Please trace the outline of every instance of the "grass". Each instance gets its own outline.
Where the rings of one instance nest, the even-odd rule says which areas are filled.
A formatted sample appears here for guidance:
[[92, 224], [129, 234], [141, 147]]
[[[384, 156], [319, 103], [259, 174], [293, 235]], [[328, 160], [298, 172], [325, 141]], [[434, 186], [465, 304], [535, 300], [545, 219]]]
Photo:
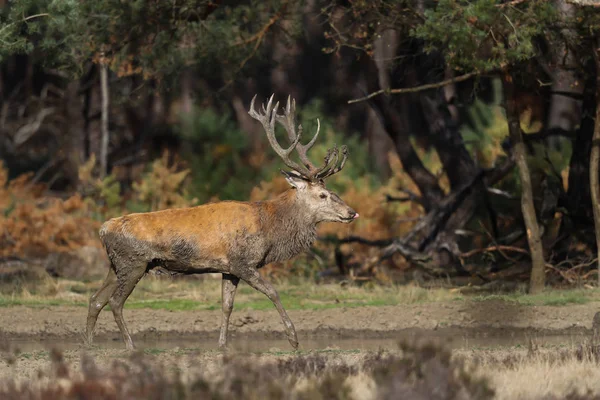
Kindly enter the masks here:
[[600, 301], [600, 293], [598, 290], [580, 289], [552, 290], [550, 289], [539, 294], [531, 295], [524, 293], [496, 294], [476, 296], [472, 298], [475, 301], [485, 301], [498, 300], [515, 303], [520, 305], [533, 306], [564, 306], [572, 304], [585, 304], [592, 301]]
[[[564, 306], [572, 304], [583, 304], [593, 301], [600, 301], [600, 290], [588, 289], [580, 289], [548, 290], [538, 295], [529, 295], [523, 292], [470, 295], [461, 294], [459, 289], [432, 288], [427, 289], [412, 285], [398, 286], [319, 284], [309, 281], [283, 282], [273, 282], [287, 310], [318, 310], [344, 307], [348, 308], [369, 306], [373, 307], [442, 302], [480, 301], [503, 301], [525, 306]], [[200, 280], [172, 280], [148, 276], [140, 282], [124, 307], [130, 309], [164, 309], [174, 311], [199, 310], [219, 310], [221, 306], [221, 279], [208, 278]], [[21, 306], [33, 307], [64, 306], [87, 307], [89, 297], [100, 286], [101, 282], [82, 282], [63, 280], [53, 280], [38, 288], [25, 289], [7, 294], [0, 294], [0, 307]], [[239, 287], [235, 300], [236, 310], [269, 310], [273, 308], [272, 303], [263, 295], [242, 282]]]

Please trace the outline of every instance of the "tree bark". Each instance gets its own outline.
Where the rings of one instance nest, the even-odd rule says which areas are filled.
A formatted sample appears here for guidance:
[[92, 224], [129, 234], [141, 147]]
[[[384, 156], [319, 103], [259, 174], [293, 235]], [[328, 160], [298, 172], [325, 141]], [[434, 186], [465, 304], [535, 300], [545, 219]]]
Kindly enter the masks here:
[[[563, 0], [554, 0], [553, 2], [562, 22], [566, 27], [561, 30], [560, 39], [549, 43], [549, 53], [551, 61], [547, 68], [552, 77], [550, 105], [547, 116], [546, 130], [563, 132], [567, 134], [573, 133], [581, 122], [582, 114], [582, 97], [585, 85], [581, 76], [577, 55], [573, 49], [579, 39], [576, 29], [568, 27], [568, 20], [575, 18], [576, 7]], [[550, 135], [547, 140], [549, 145], [560, 149], [560, 142], [566, 140], [559, 135]]]
[[60, 147], [60, 151], [59, 155], [63, 161], [61, 171], [66, 180], [67, 187], [71, 190], [77, 190], [79, 183], [78, 173], [83, 157], [83, 136], [84, 128], [83, 107], [81, 99], [79, 95], [79, 80], [73, 80], [68, 85], [65, 91], [63, 106], [63, 113], [68, 124], [68, 128], [65, 132], [65, 134], [58, 137]]
[[596, 43], [596, 47], [593, 51], [596, 67], [596, 110], [594, 132], [592, 142], [592, 146], [590, 158], [590, 187], [592, 203], [592, 207], [594, 216], [595, 233], [598, 257], [598, 282], [600, 286], [600, 185], [599, 181], [600, 153], [600, 36]]
[[519, 173], [521, 184], [521, 206], [526, 229], [532, 262], [529, 291], [530, 294], [540, 293], [544, 288], [545, 284], [545, 265], [542, 242], [534, 204], [531, 178], [526, 158], [526, 148], [523, 139], [516, 107], [513, 78], [509, 70], [505, 70], [503, 76], [504, 98], [504, 106], [508, 123], [509, 133], [509, 137], [512, 144], [512, 149]]
[[108, 145], [109, 143], [108, 117], [109, 107], [109, 96], [108, 73], [108, 68], [106, 64], [101, 64], [100, 69], [101, 90], [102, 96], [101, 119], [102, 140], [101, 141], [100, 166], [100, 177], [103, 178], [106, 176], [107, 172]]

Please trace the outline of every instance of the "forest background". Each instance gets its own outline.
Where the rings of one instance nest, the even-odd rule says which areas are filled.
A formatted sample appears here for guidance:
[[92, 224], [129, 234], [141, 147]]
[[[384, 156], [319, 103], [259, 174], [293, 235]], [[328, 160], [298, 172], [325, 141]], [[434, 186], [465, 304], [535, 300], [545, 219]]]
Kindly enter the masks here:
[[599, 5], [590, 0], [405, 0], [339, 1], [97, 0], [0, 0], [0, 275], [7, 277], [43, 270], [55, 276], [89, 278], [105, 274], [107, 261], [96, 233], [103, 220], [127, 213], [197, 205], [216, 200], [265, 200], [288, 188], [279, 171], [283, 164], [269, 146], [261, 127], [247, 113], [253, 95], [263, 102], [272, 93], [283, 102], [289, 94], [298, 101], [300, 118], [306, 132], [314, 132], [319, 117], [322, 135], [309, 156], [320, 161], [333, 144], [347, 144], [350, 154], [346, 168], [327, 184], [362, 216], [350, 225], [323, 224], [317, 242], [310, 252], [282, 265], [270, 265], [262, 272], [273, 276], [333, 277], [358, 281], [427, 283], [443, 279], [455, 285], [484, 285], [529, 281], [530, 292], [540, 292], [546, 283], [556, 286], [586, 285], [597, 281], [599, 211], [598, 173], [600, 108]]

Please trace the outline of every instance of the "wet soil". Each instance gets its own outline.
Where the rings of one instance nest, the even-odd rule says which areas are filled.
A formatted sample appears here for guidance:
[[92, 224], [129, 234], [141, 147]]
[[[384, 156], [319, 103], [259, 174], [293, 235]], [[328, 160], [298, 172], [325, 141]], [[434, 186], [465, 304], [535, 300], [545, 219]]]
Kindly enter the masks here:
[[[300, 343], [300, 351], [331, 350], [346, 357], [359, 357], [364, 351], [381, 349], [392, 350], [397, 349], [398, 340], [405, 338], [432, 339], [458, 351], [495, 348], [516, 351], [525, 350], [532, 340], [538, 345], [560, 346], [577, 345], [590, 338], [592, 317], [600, 308], [600, 302], [562, 306], [528, 306], [497, 300], [488, 300], [394, 306], [324, 309], [320, 310], [290, 310], [289, 314], [296, 326]], [[0, 308], [0, 379], [24, 379], [36, 377], [37, 372], [51, 367], [49, 350], [54, 348], [62, 351], [68, 364], [78, 370], [82, 351], [91, 354], [100, 365], [109, 365], [113, 360], [128, 357], [111, 312], [106, 310], [100, 314], [94, 347], [83, 346], [83, 335], [87, 310], [82, 307], [48, 306], [40, 307], [16, 306]], [[217, 342], [221, 311], [177, 311], [142, 309], [126, 309], [124, 315], [137, 347], [159, 361], [183, 363], [182, 365], [213, 364], [218, 360]], [[230, 350], [237, 353], [259, 352], [268, 358], [290, 355], [292, 349], [285, 337], [281, 320], [276, 311], [234, 310], [231, 320]], [[8, 362], [11, 353], [15, 355], [14, 362]]]
[[[310, 340], [326, 340], [330, 344], [335, 344], [335, 340], [350, 339], [396, 339], [400, 337], [420, 337], [425, 336], [466, 340], [493, 338], [507, 339], [531, 336], [569, 336], [590, 334], [593, 315], [600, 309], [600, 302], [562, 306], [532, 306], [497, 300], [488, 300], [391, 306], [325, 309], [321, 310], [290, 310], [289, 314], [296, 327], [301, 344]], [[16, 306], [0, 308], [0, 335], [10, 341], [80, 343], [85, 329], [86, 309], [81, 307], [50, 306], [38, 307]], [[142, 309], [125, 309], [124, 316], [135, 341], [189, 341], [201, 346], [216, 346], [221, 315], [220, 311], [177, 311]], [[234, 311], [231, 320], [231, 342], [254, 340], [285, 340], [283, 325], [275, 309], [266, 311], [246, 310]], [[96, 332], [98, 343], [120, 342], [120, 336], [111, 312], [106, 310], [100, 314]]]

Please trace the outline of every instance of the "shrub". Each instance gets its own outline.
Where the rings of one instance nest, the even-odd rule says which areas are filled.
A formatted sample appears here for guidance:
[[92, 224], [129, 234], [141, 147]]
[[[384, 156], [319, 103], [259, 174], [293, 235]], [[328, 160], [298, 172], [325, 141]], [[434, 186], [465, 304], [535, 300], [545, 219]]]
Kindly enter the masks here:
[[42, 257], [52, 252], [64, 252], [86, 245], [99, 244], [95, 238], [99, 223], [89, 217], [89, 210], [80, 195], [76, 194], [66, 199], [44, 196], [45, 185], [31, 182], [31, 174], [24, 174], [9, 182], [7, 180], [8, 175], [0, 160], [0, 205], [2, 209], [0, 216], [0, 257], [15, 256], [30, 258]]
[[440, 347], [428, 344], [419, 345], [403, 343], [400, 356], [381, 352], [368, 354], [361, 362], [352, 365], [335, 355], [326, 356], [321, 354], [297, 355], [273, 362], [262, 360], [255, 356], [225, 356], [222, 360], [217, 373], [211, 372], [199, 362], [200, 369], [184, 380], [178, 369], [165, 365], [139, 353], [131, 355], [126, 361], [116, 360], [109, 368], [99, 369], [91, 357], [84, 355], [81, 360], [81, 374], [72, 373], [59, 351], [51, 352], [52, 366], [51, 373], [18, 385], [10, 379], [0, 383], [0, 396], [4, 399], [126, 399], [196, 399], [201, 398], [224, 399], [353, 399], [358, 397], [353, 392], [348, 378], [361, 374], [375, 382], [373, 397], [379, 399], [409, 398], [450, 400], [455, 399], [491, 399], [494, 395], [486, 379], [478, 377], [461, 362], [453, 359], [448, 351]]
[[195, 109], [181, 123], [179, 133], [185, 142], [182, 152], [182, 157], [190, 168], [191, 179], [189, 183], [189, 193], [198, 199], [201, 204], [217, 198], [231, 200], [245, 200], [255, 182], [267, 177], [276, 172], [265, 167], [265, 163], [250, 163], [249, 142], [247, 135], [239, 130], [236, 124], [228, 113], [220, 114], [211, 109]]
[[177, 160], [170, 165], [168, 152], [164, 152], [162, 157], [153, 161], [151, 165], [151, 169], [143, 176], [140, 182], [134, 182], [133, 187], [133, 191], [137, 201], [145, 211], [153, 211], [171, 208], [188, 207], [197, 203], [197, 199], [194, 198], [190, 199], [183, 183], [186, 178], [190, 173], [190, 169], [181, 169]]

